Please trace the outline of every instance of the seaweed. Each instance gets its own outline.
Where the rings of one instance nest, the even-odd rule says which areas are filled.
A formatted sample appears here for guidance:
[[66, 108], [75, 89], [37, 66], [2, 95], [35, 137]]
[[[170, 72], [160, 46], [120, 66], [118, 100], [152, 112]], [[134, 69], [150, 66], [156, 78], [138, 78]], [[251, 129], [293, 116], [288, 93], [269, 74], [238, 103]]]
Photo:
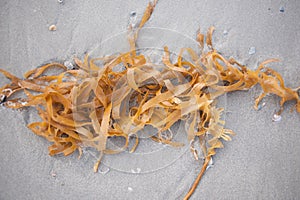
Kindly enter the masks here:
[[[200, 181], [217, 149], [223, 148], [223, 141], [230, 141], [234, 131], [224, 128], [225, 122], [221, 117], [224, 109], [216, 107], [216, 99], [225, 93], [242, 90], [248, 90], [257, 84], [261, 86], [263, 92], [255, 101], [254, 109], [258, 109], [259, 103], [266, 94], [271, 93], [281, 97], [279, 116], [283, 110], [284, 102], [296, 100], [296, 111], [300, 112], [299, 88], [293, 89], [286, 87], [280, 74], [266, 65], [279, 60], [271, 59], [262, 62], [256, 70], [252, 70], [233, 59], [226, 59], [214, 49], [212, 42], [214, 27], [210, 27], [206, 35], [199, 31], [196, 39], [199, 43], [200, 55], [190, 48], [182, 48], [175, 63], [170, 60], [170, 51], [165, 45], [161, 64], [154, 64], [142, 53], [136, 53], [136, 42], [139, 31], [149, 19], [156, 5], [157, 1], [153, 3], [149, 3], [137, 28], [130, 25], [128, 31], [128, 39], [130, 46], [130, 51], [111, 56], [99, 58], [92, 58], [87, 54], [82, 62], [79, 58], [73, 58], [78, 69], [69, 69], [61, 63], [50, 63], [24, 73], [24, 79], [19, 78], [0, 68], [1, 73], [12, 81], [0, 89], [1, 95], [1, 104], [9, 108], [17, 109], [30, 106], [38, 111], [41, 121], [29, 124], [28, 128], [37, 135], [42, 136], [53, 144], [48, 147], [50, 156], [63, 153], [66, 157], [77, 150], [80, 158], [82, 151], [82, 147], [90, 147], [96, 149], [99, 153], [99, 158], [94, 166], [94, 171], [97, 172], [102, 157], [107, 154], [114, 154], [122, 152], [129, 148], [129, 139], [134, 135], [135, 143], [129, 152], [134, 152], [139, 142], [139, 136], [138, 132], [146, 126], [153, 126], [156, 130], [156, 134], [149, 137], [154, 141], [180, 148], [183, 144], [179, 141], [174, 141], [171, 133], [167, 138], [162, 133], [169, 130], [176, 122], [180, 120], [186, 124], [187, 139], [190, 145], [190, 149], [195, 159], [199, 158], [198, 153], [194, 146], [194, 142], [198, 140], [205, 159], [199, 174], [184, 199], [188, 199], [192, 195]], [[107, 141], [113, 137], [121, 137], [125, 139], [125, 143], [123, 147], [116, 149], [107, 149]], [[63, 72], [51, 76], [44, 73], [51, 68], [61, 68]], [[27, 96], [24, 98], [10, 97], [15, 93], [22, 92]], [[187, 61], [182, 58], [183, 52], [188, 53], [193, 61]], [[96, 60], [101, 60], [105, 63], [101, 66], [96, 64]], [[121, 70], [115, 70], [120, 64], [125, 67]]]

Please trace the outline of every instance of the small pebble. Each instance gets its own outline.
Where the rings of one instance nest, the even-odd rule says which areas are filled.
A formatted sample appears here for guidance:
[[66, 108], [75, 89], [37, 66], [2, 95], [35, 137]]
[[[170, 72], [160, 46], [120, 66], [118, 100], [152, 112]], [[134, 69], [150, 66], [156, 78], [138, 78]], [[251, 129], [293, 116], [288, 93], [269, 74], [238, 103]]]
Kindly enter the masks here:
[[274, 122], [278, 122], [281, 121], [282, 117], [279, 115], [278, 114], [274, 114], [272, 118], [273, 123]]
[[136, 15], [136, 11], [133, 11], [130, 13], [130, 17], [135, 17]]
[[128, 187], [128, 191], [131, 192], [133, 191], [133, 188], [132, 187]]
[[74, 69], [74, 65], [73, 65], [72, 61], [65, 61], [64, 64], [67, 68], [69, 70], [70, 70]]
[[256, 52], [256, 48], [254, 47], [250, 47], [249, 50], [248, 54], [251, 55], [255, 54]]
[[58, 0], [58, 3], [62, 4], [64, 1], [65, 0]]
[[285, 11], [283, 6], [281, 7], [280, 8], [280, 12], [284, 13], [283, 12]]
[[51, 175], [54, 179], [56, 177], [56, 173], [52, 172]]
[[226, 30], [223, 31], [223, 36], [227, 36], [228, 35], [228, 31]]
[[56, 31], [57, 29], [56, 25], [53, 25], [49, 26], [49, 31]]

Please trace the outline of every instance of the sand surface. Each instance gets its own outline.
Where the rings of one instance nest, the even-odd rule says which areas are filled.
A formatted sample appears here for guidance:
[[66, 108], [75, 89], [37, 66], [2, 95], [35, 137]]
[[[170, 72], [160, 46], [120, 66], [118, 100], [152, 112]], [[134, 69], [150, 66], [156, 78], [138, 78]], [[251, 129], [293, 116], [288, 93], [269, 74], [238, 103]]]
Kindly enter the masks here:
[[[67, 157], [60, 156], [50, 157], [47, 148], [49, 144], [46, 140], [35, 135], [26, 128], [26, 124], [38, 119], [33, 110], [15, 111], [0, 107], [1, 150], [0, 155], [0, 199], [6, 200], [11, 199], [180, 199], [185, 195], [200, 169], [201, 162], [195, 161], [189, 151], [174, 150], [174, 154], [166, 147], [144, 162], [136, 161], [134, 157], [118, 156], [112, 167], [103, 165], [102, 172], [110, 169], [108, 173], [94, 173], [92, 169], [95, 159], [90, 153], [86, 153], [81, 160], [77, 160], [77, 154]], [[226, 96], [226, 127], [234, 130], [237, 134], [231, 142], [225, 143], [225, 148], [220, 150], [214, 158], [214, 166], [208, 170], [191, 199], [300, 199], [300, 115], [295, 112], [290, 113], [293, 103], [287, 103], [280, 122], [272, 122], [272, 116], [279, 107], [279, 98], [270, 95], [264, 99], [265, 105], [259, 112], [253, 109], [254, 98], [262, 92], [258, 86], [247, 92], [235, 92]], [[161, 0], [146, 27], [156, 27], [157, 33], [141, 35], [155, 47], [166, 45], [176, 48], [186, 45], [193, 45], [189, 38], [195, 38], [199, 26], [204, 33], [211, 24], [216, 28], [214, 39], [215, 47], [227, 57], [232, 56], [253, 70], [262, 60], [275, 57], [281, 59], [280, 63], [272, 64], [272, 68], [276, 69], [282, 74], [287, 86], [294, 88], [300, 86], [300, 2], [296, 0], [241, 1], [237, 0], [227, 1], [217, 0], [213, 1], [203, 0]], [[90, 0], [86, 1], [64, 0], [62, 4], [56, 0], [34, 1], [0, 0], [0, 46], [1, 50], [0, 67], [20, 76], [27, 71], [50, 61], [64, 61], [91, 51], [109, 38], [126, 30], [130, 13], [136, 11], [139, 19], [147, 4], [147, 0], [119, 1], [106, 1]], [[107, 42], [103, 47], [102, 52], [107, 53], [121, 51], [118, 47], [117, 42], [110, 46]], [[56, 24], [57, 30], [52, 32], [47, 29], [52, 24]], [[0, 84], [9, 83], [1, 74]], [[126, 48], [126, 37], [119, 47]], [[249, 53], [250, 47], [255, 47], [255, 52]], [[162, 30], [166, 35], [161, 36], [158, 30]], [[150, 46], [143, 43], [141, 38], [141, 46]]]

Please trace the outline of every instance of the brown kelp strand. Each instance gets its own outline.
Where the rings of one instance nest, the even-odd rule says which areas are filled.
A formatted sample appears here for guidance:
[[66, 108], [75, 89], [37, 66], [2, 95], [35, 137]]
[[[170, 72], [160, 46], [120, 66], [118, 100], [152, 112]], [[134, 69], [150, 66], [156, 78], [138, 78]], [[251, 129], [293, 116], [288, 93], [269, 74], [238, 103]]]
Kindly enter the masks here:
[[[215, 50], [212, 43], [213, 28], [212, 26], [204, 36], [200, 31], [197, 35], [200, 53], [190, 48], [183, 48], [179, 53], [176, 61], [171, 60], [169, 48], [164, 46], [164, 53], [159, 64], [153, 62], [142, 52], [136, 53], [136, 42], [139, 31], [149, 19], [157, 2], [149, 3], [137, 29], [130, 26], [128, 36], [130, 51], [116, 55], [97, 58], [92, 58], [87, 54], [83, 60], [73, 58], [77, 68], [71, 70], [59, 63], [50, 63], [24, 73], [24, 78], [19, 78], [4, 70], [0, 69], [1, 73], [12, 81], [0, 89], [0, 102], [6, 107], [16, 109], [29, 106], [34, 108], [38, 111], [41, 121], [29, 124], [28, 128], [34, 133], [47, 139], [52, 145], [48, 147], [50, 156], [62, 153], [66, 156], [71, 154], [77, 150], [81, 156], [83, 147], [89, 147], [95, 149], [99, 152], [99, 158], [94, 167], [96, 173], [102, 157], [107, 154], [114, 154], [128, 150], [133, 153], [139, 144], [139, 131], [143, 130], [145, 126], [152, 126], [157, 132], [153, 135], [149, 136], [153, 141], [181, 148], [183, 142], [174, 140], [171, 133], [168, 138], [161, 134], [169, 130], [178, 121], [185, 123], [186, 135], [193, 156], [198, 160], [198, 154], [194, 146], [194, 141], [199, 141], [204, 161], [201, 171], [184, 199], [188, 199], [193, 193], [206, 170], [212, 156], [216, 154], [216, 149], [223, 148], [223, 141], [231, 141], [232, 130], [224, 128], [225, 123], [222, 119], [223, 108], [216, 107], [216, 99], [225, 93], [241, 90], [247, 90], [258, 84], [264, 90], [255, 101], [254, 108], [258, 109], [259, 103], [266, 94], [275, 94], [281, 98], [279, 116], [283, 109], [284, 102], [292, 100], [296, 102], [296, 110], [300, 113], [300, 102], [297, 90], [286, 87], [280, 74], [266, 65], [279, 60], [272, 59], [261, 62], [256, 70], [252, 70], [241, 64], [232, 58], [227, 59]], [[107, 141], [114, 137], [120, 137], [125, 139], [124, 146], [116, 149], [107, 148]], [[46, 71], [52, 68], [59, 68], [61, 72], [54, 75], [47, 75]], [[187, 53], [192, 58], [189, 62], [183, 58], [183, 53]], [[14, 97], [13, 93], [24, 93], [24, 98]], [[129, 148], [129, 140], [135, 140], [135, 144]], [[97, 64], [98, 59], [103, 61], [101, 65]], [[116, 70], [120, 65], [124, 68]]]

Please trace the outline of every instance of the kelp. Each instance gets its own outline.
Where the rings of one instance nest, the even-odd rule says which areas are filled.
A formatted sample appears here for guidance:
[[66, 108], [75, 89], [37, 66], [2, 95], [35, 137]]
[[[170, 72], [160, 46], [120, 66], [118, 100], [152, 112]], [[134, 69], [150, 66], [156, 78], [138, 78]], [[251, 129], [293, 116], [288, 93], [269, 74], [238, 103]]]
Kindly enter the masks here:
[[[199, 158], [198, 153], [194, 146], [195, 141], [199, 141], [204, 161], [200, 173], [184, 199], [188, 199], [193, 193], [206, 170], [212, 157], [216, 154], [216, 149], [223, 148], [223, 140], [230, 141], [234, 131], [224, 128], [225, 123], [222, 119], [223, 108], [216, 107], [216, 101], [218, 97], [228, 92], [247, 90], [258, 84], [262, 87], [263, 92], [255, 101], [254, 109], [258, 109], [258, 105], [264, 96], [270, 93], [281, 97], [279, 115], [283, 110], [284, 102], [292, 100], [296, 101], [296, 110], [300, 112], [299, 88], [293, 89], [286, 87], [280, 74], [265, 65], [279, 60], [273, 59], [267, 60], [261, 63], [256, 70], [252, 70], [241, 64], [232, 58], [227, 59], [214, 49], [212, 42], [214, 27], [209, 28], [206, 36], [199, 31], [196, 39], [199, 44], [200, 54], [190, 48], [182, 48], [178, 55], [177, 61], [173, 62], [170, 58], [170, 52], [168, 47], [164, 47], [164, 53], [160, 64], [154, 63], [141, 52], [137, 53], [136, 48], [136, 42], [139, 31], [149, 19], [157, 2], [149, 3], [140, 23], [137, 28], [129, 26], [128, 40], [130, 45], [130, 51], [100, 58], [92, 58], [87, 54], [82, 62], [79, 58], [73, 58], [77, 68], [71, 69], [59, 63], [50, 63], [25, 73], [23, 80], [0, 68], [1, 73], [12, 81], [0, 89], [1, 95], [1, 104], [9, 108], [35, 107], [42, 121], [29, 124], [28, 128], [36, 134], [45, 138], [53, 144], [48, 148], [50, 156], [63, 153], [66, 157], [77, 150], [81, 156], [83, 147], [95, 148], [99, 153], [99, 158], [94, 167], [96, 173], [103, 155], [119, 153], [128, 149], [133, 153], [139, 144], [139, 132], [146, 126], [151, 126], [156, 129], [156, 133], [149, 136], [153, 141], [177, 147], [183, 146], [182, 141], [174, 141], [171, 128], [176, 122], [181, 121], [185, 123], [187, 138], [190, 145], [190, 149], [195, 159]], [[107, 144], [108, 140], [115, 137], [125, 138], [124, 146], [114, 149], [108, 149]], [[47, 75], [46, 70], [59, 67], [62, 72], [55, 75]], [[20, 98], [11, 96], [18, 92], [22, 92], [26, 97]], [[193, 60], [188, 61], [182, 56], [185, 51]], [[135, 143], [130, 149], [129, 142], [133, 138]], [[99, 60], [103, 61], [102, 65], [95, 64]], [[163, 133], [167, 131], [171, 133], [166, 137]], [[122, 65], [123, 69], [115, 69]]]

